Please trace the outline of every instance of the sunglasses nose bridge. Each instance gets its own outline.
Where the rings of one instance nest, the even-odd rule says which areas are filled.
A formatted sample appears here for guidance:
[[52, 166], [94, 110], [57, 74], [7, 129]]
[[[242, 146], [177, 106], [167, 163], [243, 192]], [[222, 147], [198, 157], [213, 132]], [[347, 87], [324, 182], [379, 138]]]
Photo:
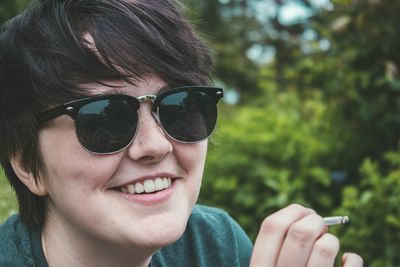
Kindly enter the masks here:
[[[141, 102], [149, 101], [153, 103], [154, 103], [155, 100], [157, 96], [155, 95], [142, 95], [144, 96], [140, 96], [136, 97], [140, 103]], [[152, 116], [156, 122], [158, 126], [161, 126], [161, 123], [158, 114], [158, 109], [157, 107], [157, 112], [153, 111], [151, 113]]]
[[154, 102], [154, 100], [155, 100], [157, 96], [155, 95], [145, 95], [136, 97], [137, 98], [139, 102], [149, 101]]
[[[157, 96], [155, 95], [144, 95], [142, 96], [135, 97], [137, 98], [139, 102], [151, 101], [153, 104]], [[162, 127], [161, 124], [161, 122], [158, 113], [158, 109], [157, 107], [157, 111], [152, 111], [151, 114], [158, 126]]]

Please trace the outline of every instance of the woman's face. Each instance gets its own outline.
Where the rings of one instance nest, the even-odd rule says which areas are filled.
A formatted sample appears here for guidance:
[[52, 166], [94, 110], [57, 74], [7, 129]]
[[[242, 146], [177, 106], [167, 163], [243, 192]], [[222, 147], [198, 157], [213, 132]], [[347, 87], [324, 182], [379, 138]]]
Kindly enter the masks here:
[[[151, 102], [142, 102], [138, 112], [139, 124], [135, 140], [124, 150], [112, 155], [94, 155], [83, 149], [77, 139], [73, 120], [67, 116], [62, 116], [49, 123], [39, 134], [39, 146], [42, 159], [41, 177], [48, 193], [47, 200], [48, 212], [44, 230], [68, 237], [80, 236], [80, 242], [91, 242], [99, 244], [127, 245], [145, 248], [157, 248], [173, 242], [179, 238], [185, 229], [188, 218], [199, 194], [207, 146], [207, 141], [195, 144], [183, 144], [169, 139], [151, 115]], [[133, 96], [155, 94], [167, 84], [155, 76], [151, 76], [135, 85], [120, 82], [118, 92]], [[143, 186], [151, 191], [151, 183], [161, 186], [160, 181], [160, 177], [166, 189], [150, 193], [130, 194], [127, 190]], [[88, 87], [95, 95], [113, 92], [115, 88], [96, 84]], [[169, 187], [169, 180], [173, 181]]]

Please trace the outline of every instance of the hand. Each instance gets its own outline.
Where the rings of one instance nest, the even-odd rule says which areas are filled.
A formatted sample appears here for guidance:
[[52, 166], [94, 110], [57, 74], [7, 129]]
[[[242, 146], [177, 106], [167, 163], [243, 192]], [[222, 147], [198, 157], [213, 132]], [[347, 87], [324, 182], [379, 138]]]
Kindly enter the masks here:
[[[264, 219], [256, 240], [251, 260], [250, 267], [322, 267], [334, 266], [335, 259], [339, 250], [339, 241], [337, 237], [327, 232], [327, 228], [322, 217], [317, 214], [313, 210], [294, 204], [278, 211]], [[363, 261], [359, 255], [352, 253], [345, 253], [342, 259], [343, 267], [363, 267]]]

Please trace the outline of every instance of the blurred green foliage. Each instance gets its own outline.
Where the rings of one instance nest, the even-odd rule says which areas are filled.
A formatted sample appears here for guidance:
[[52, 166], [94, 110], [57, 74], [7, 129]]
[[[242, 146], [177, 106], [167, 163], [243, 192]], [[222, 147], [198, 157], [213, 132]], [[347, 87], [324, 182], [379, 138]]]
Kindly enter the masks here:
[[241, 224], [248, 227], [248, 232], [254, 237], [263, 218], [274, 211], [290, 203], [295, 202], [314, 207], [317, 211], [332, 208], [334, 199], [330, 194], [333, 184], [330, 175], [330, 171], [324, 164], [328, 157], [333, 142], [328, 142], [332, 127], [329, 111], [321, 100], [321, 94], [317, 91], [308, 97], [306, 101], [301, 101], [295, 92], [280, 93], [267, 91], [264, 95], [260, 95], [257, 106], [245, 106], [237, 110], [233, 107], [224, 107], [217, 131], [209, 147], [208, 161], [202, 194], [202, 201], [212, 204], [217, 204], [227, 209]]
[[0, 7], [0, 21], [1, 23], [7, 20], [15, 15], [19, 13], [29, 4], [30, 0], [1, 0]]
[[391, 266], [399, 266], [400, 258], [399, 251], [400, 229], [400, 153], [398, 150], [385, 153], [385, 167], [367, 158], [360, 167], [360, 172], [362, 175], [362, 180], [359, 186], [346, 186], [343, 191], [343, 201], [341, 206], [337, 210], [337, 214], [350, 214], [352, 219], [349, 227], [338, 227], [333, 229], [335, 233], [342, 237], [341, 242], [346, 248], [362, 252], [365, 260], [370, 267]]
[[[400, 257], [397, 253], [400, 248], [400, 83], [399, 69], [400, 59], [399, 46], [400, 2], [385, 0], [332, 0], [324, 9], [306, 0], [267, 1], [249, 0], [209, 0], [205, 1], [185, 0], [191, 10], [189, 15], [213, 48], [216, 65], [216, 80], [226, 86], [226, 100], [233, 91], [239, 98], [238, 104], [221, 103], [218, 129], [210, 142], [200, 202], [223, 208], [236, 218], [253, 239], [256, 235], [261, 221], [267, 215], [293, 202], [311, 207], [324, 216], [337, 215], [350, 215], [350, 225], [331, 227], [331, 231], [340, 237], [343, 251], [356, 251], [364, 257], [367, 266], [400, 266]], [[0, 222], [16, 209], [14, 197], [4, 178], [0, 176]], [[293, 23], [286, 23], [279, 17], [288, 2], [300, 5], [313, 15]], [[0, 21], [7, 19], [22, 9], [29, 1], [6, 0], [0, 3]], [[273, 51], [273, 58], [265, 61], [260, 60], [266, 51]], [[251, 55], [250, 51], [258, 51], [258, 58]]]
[[0, 167], [0, 223], [1, 223], [9, 216], [13, 213], [15, 213], [17, 209], [16, 205], [16, 201], [14, 193], [5, 177], [4, 172], [3, 172]]

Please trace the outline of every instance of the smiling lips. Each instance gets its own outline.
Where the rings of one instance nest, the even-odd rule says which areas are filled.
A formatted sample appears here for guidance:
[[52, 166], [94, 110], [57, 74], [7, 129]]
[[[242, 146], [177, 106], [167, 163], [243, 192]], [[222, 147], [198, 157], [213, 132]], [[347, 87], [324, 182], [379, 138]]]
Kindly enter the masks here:
[[124, 193], [132, 194], [151, 193], [158, 191], [160, 191], [170, 187], [173, 180], [169, 177], [156, 177], [158, 178], [145, 180], [142, 182], [137, 182], [133, 184], [126, 185], [121, 187], [121, 191]]

